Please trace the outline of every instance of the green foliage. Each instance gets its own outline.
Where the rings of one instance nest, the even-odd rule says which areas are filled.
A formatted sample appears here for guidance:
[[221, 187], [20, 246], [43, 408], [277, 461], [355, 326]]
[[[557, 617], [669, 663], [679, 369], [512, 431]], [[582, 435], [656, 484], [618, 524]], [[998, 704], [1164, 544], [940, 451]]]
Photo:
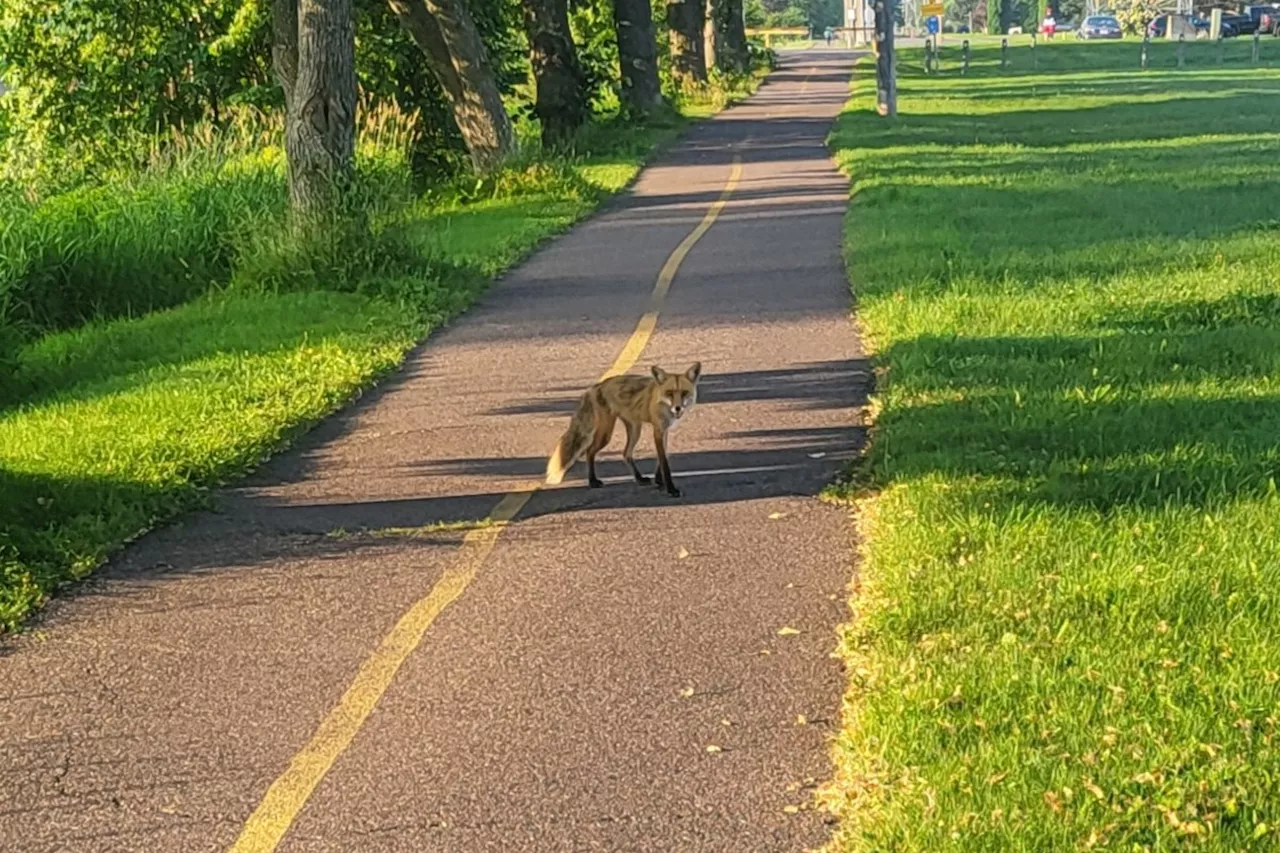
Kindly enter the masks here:
[[812, 30], [820, 32], [828, 26], [836, 27], [841, 26], [843, 11], [841, 0], [745, 0], [745, 17], [748, 27], [796, 27], [807, 26]]
[[50, 3], [39, 0], [8, 0], [0, 9], [0, 67], [8, 67], [8, 81], [15, 86], [4, 102], [11, 126], [5, 171], [23, 170], [62, 187], [105, 165], [119, 162], [121, 150], [134, 154], [144, 151], [150, 134], [209, 118], [217, 121], [235, 104], [272, 102], [268, 59], [268, 24], [254, 0], [242, 9], [241, 0], [83, 0], [73, 3]]
[[844, 820], [840, 849], [851, 851], [1274, 850], [1280, 821], [1280, 672], [1273, 638], [1280, 634], [1280, 504], [1275, 479], [1280, 466], [1280, 287], [1275, 258], [1274, 141], [1280, 129], [1280, 104], [1256, 95], [1280, 86], [1280, 50], [1250, 68], [1244, 43], [1222, 69], [1208, 49], [1199, 66], [1174, 71], [1172, 46], [1153, 45], [1152, 69], [1140, 73], [1134, 45], [1056, 42], [1039, 47], [1040, 69], [999, 73], [998, 46], [979, 45], [969, 75], [922, 76], [919, 51], [904, 51], [897, 120], [877, 118], [866, 82], [840, 120], [832, 144], [855, 185], [845, 246], [861, 318], [882, 369], [864, 520], [868, 545], [844, 649], [852, 678], [836, 795]]
[[596, 115], [610, 115], [620, 108], [619, 62], [616, 32], [613, 20], [613, 6], [611, 0], [580, 0], [570, 3], [570, 22], [580, 62], [587, 78], [587, 89], [591, 93], [592, 109]]
[[1146, 28], [1151, 20], [1161, 13], [1164, 5], [1158, 0], [1117, 0], [1112, 6], [1115, 15], [1125, 32], [1132, 35], [1139, 35], [1146, 32]]

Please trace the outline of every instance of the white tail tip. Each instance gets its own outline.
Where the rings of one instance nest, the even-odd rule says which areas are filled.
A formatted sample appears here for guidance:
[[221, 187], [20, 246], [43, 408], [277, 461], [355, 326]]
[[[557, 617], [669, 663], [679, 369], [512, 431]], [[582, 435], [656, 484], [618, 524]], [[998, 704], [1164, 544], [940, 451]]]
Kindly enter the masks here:
[[565, 467], [561, 462], [559, 446], [557, 447], [550, 459], [547, 466], [545, 482], [549, 485], [559, 485], [563, 480], [566, 472]]

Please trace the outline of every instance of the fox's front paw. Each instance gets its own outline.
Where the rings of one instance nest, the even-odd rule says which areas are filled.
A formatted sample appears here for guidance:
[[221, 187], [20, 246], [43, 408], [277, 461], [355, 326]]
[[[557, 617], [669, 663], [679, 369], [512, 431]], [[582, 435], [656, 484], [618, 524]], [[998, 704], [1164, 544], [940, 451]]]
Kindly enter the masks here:
[[651, 483], [651, 478], [647, 476], [643, 475], [636, 475], [635, 478], [636, 482], [640, 484], [647, 484]]
[[590, 488], [602, 488], [604, 485], [603, 481], [597, 478], [590, 478], [588, 482]]
[[682, 493], [681, 493], [680, 489], [671, 484], [666, 487], [666, 492], [669, 496], [674, 497], [680, 497]]

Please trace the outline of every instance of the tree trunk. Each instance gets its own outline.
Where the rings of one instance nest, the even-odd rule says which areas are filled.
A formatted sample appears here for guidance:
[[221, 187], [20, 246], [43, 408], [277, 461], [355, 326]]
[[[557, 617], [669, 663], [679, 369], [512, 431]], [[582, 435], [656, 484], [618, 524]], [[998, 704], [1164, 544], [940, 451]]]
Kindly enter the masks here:
[[703, 45], [705, 65], [709, 73], [718, 67], [718, 34], [716, 18], [717, 6], [717, 0], [706, 0], [706, 13], [704, 27], [704, 36]]
[[587, 117], [586, 86], [570, 30], [566, 0], [523, 0], [526, 28], [530, 46], [531, 63], [536, 86], [535, 112], [540, 120], [543, 145], [550, 147], [566, 141]]
[[657, 70], [656, 45], [650, 0], [614, 0], [613, 6], [620, 65], [621, 99], [628, 115], [643, 116], [661, 109], [664, 104]]
[[[445, 17], [437, 18], [422, 0], [389, 0], [389, 6], [406, 32], [427, 57], [433, 72], [451, 106], [454, 118], [476, 170], [483, 173], [499, 167], [515, 150], [515, 138], [498, 89], [497, 81], [472, 20], [465, 7], [453, 0], [431, 0], [434, 7], [448, 6]], [[459, 56], [451, 51], [451, 43], [472, 48], [472, 53]], [[451, 37], [446, 34], [444, 27], [445, 19], [451, 22]], [[479, 45], [479, 54], [473, 49]]]
[[273, 0], [273, 54], [286, 99], [286, 149], [291, 207], [296, 214], [310, 216], [335, 212], [344, 189], [349, 185], [354, 167], [356, 94], [354, 22], [352, 16], [352, 0]]
[[273, 64], [277, 79], [283, 90], [287, 113], [288, 107], [292, 103], [298, 63], [297, 0], [272, 0], [272, 50]]
[[707, 80], [707, 72], [703, 50], [704, 26], [704, 0], [679, 0], [667, 3], [667, 20], [670, 32], [671, 70], [674, 78], [683, 86], [688, 87]]
[[708, 0], [708, 17], [709, 30], [714, 27], [714, 37], [708, 39], [708, 50], [706, 61], [708, 69], [715, 67], [729, 73], [744, 73], [748, 70], [749, 56], [745, 33], [743, 0]]

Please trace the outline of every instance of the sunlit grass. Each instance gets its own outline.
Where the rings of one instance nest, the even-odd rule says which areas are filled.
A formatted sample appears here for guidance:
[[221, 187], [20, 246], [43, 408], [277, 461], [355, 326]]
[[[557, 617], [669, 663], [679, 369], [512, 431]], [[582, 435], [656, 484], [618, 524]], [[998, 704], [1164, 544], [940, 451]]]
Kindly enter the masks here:
[[998, 75], [987, 52], [976, 76], [928, 78], [907, 71], [900, 83], [900, 119], [886, 122], [872, 114], [866, 76], [833, 136], [833, 149], [855, 184], [845, 244], [858, 310], [881, 369], [870, 479], [847, 487], [861, 498], [865, 555], [844, 647], [852, 677], [831, 798], [843, 818], [837, 847], [850, 850], [1273, 850], [1280, 813], [1280, 651], [1280, 265], [1274, 140], [1280, 127], [1280, 71], [1270, 68], [1147, 73], [1126, 70], [1132, 44], [1039, 47], [1056, 73]]

